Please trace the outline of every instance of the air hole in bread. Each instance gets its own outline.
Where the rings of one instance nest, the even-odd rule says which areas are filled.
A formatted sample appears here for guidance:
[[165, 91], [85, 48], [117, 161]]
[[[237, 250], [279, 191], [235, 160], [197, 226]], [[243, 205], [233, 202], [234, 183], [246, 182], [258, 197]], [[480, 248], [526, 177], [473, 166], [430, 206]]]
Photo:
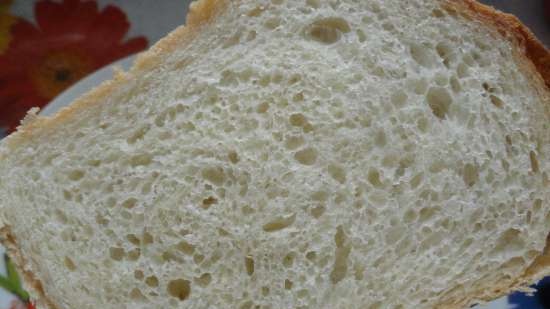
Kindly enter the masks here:
[[231, 163], [236, 164], [240, 161], [240, 159], [238, 153], [235, 151], [230, 151], [228, 154], [228, 158]]
[[386, 146], [387, 140], [386, 134], [384, 130], [379, 130], [375, 135], [374, 140], [375, 144], [380, 147], [382, 147]]
[[150, 233], [146, 232], [143, 232], [142, 240], [142, 244], [144, 245], [148, 245], [153, 243], [154, 242], [154, 238], [153, 237]]
[[130, 298], [135, 301], [142, 301], [146, 300], [146, 298], [143, 294], [140, 289], [136, 288], [133, 288], [130, 293]]
[[409, 80], [409, 87], [413, 90], [415, 94], [422, 95], [424, 95], [426, 92], [428, 88], [428, 82], [423, 78], [419, 79], [415, 79]]
[[483, 57], [476, 51], [471, 51], [470, 54], [472, 59], [478, 64], [482, 66], [483, 66], [484, 62], [483, 61]]
[[246, 37], [246, 41], [249, 42], [255, 40], [257, 36], [257, 32], [253, 30], [251, 30]]
[[410, 185], [412, 189], [416, 189], [422, 182], [424, 177], [423, 173], [420, 173], [416, 175], [410, 180]]
[[200, 264], [204, 261], [205, 257], [203, 254], [197, 254], [193, 255], [193, 261], [196, 262], [194, 263], [198, 265]]
[[126, 234], [126, 239], [132, 244], [135, 246], [139, 246], [140, 245], [140, 241], [138, 237], [134, 234], [128, 234], [127, 236]]
[[106, 201], [105, 202], [105, 206], [109, 208], [112, 208], [117, 205], [117, 200], [113, 197], [108, 197]]
[[146, 182], [142, 185], [141, 192], [144, 195], [148, 195], [151, 191], [153, 186], [153, 182], [151, 181], [147, 181], [149, 182]]
[[71, 201], [72, 199], [72, 194], [71, 192], [67, 190], [63, 190], [63, 196], [66, 201]]
[[129, 163], [132, 167], [145, 166], [147, 166], [152, 163], [153, 157], [153, 155], [145, 153], [141, 154], [135, 155], [130, 158]]
[[123, 219], [127, 220], [131, 220], [133, 216], [134, 215], [130, 212], [125, 210], [121, 211], [120, 210], [120, 215]]
[[209, 168], [204, 168], [201, 173], [203, 178], [213, 184], [219, 186], [223, 185], [223, 184], [225, 180], [225, 174], [223, 168], [219, 167], [207, 167]]
[[96, 214], [95, 221], [101, 226], [106, 226], [109, 222], [109, 220], [102, 215], [100, 214]]
[[446, 15], [442, 10], [438, 9], [433, 9], [432, 12], [432, 16], [438, 18], [444, 18]]
[[473, 164], [469, 163], [464, 166], [463, 171], [463, 179], [466, 185], [469, 187], [473, 186], [478, 180], [479, 178], [479, 171], [477, 166]]
[[351, 252], [351, 246], [347, 242], [347, 237], [342, 227], [339, 226], [336, 232], [334, 237], [334, 241], [336, 246], [335, 252], [334, 263], [330, 275], [330, 279], [333, 284], [337, 284], [346, 277], [348, 269], [348, 259]]
[[447, 86], [449, 82], [449, 78], [445, 75], [445, 73], [440, 72], [436, 73], [436, 74], [434, 79], [437, 85], [442, 87]]
[[436, 206], [434, 207], [423, 207], [419, 212], [418, 217], [418, 221], [421, 222], [425, 222], [429, 220], [440, 211], [440, 208]]
[[397, 166], [399, 158], [396, 154], [388, 154], [387, 156], [386, 154], [382, 160], [382, 165], [385, 167], [393, 167]]
[[150, 130], [151, 126], [147, 124], [147, 125], [144, 126], [135, 131], [128, 139], [127, 137], [127, 143], [130, 144], [134, 144], [138, 141], [143, 139], [149, 130]]
[[269, 103], [267, 102], [262, 102], [257, 106], [256, 111], [261, 114], [266, 113], [269, 109]]
[[134, 278], [138, 280], [142, 280], [144, 278], [144, 274], [142, 270], [136, 269], [138, 270], [134, 270]]
[[512, 255], [516, 253], [516, 252], [520, 252], [524, 245], [524, 240], [520, 236], [522, 232], [514, 228], [510, 228], [501, 234], [498, 241], [496, 245], [491, 252], [491, 254], [498, 255], [503, 254], [508, 255]]
[[317, 9], [321, 7], [321, 3], [320, 0], [307, 0], [305, 1], [306, 5], [307, 5], [315, 9]]
[[131, 250], [127, 252], [127, 257], [129, 261], [136, 261], [140, 258], [141, 254], [141, 250], [140, 248], [136, 248]]
[[420, 117], [416, 122], [416, 125], [419, 130], [424, 133], [426, 133], [428, 130], [430, 125], [428, 119], [424, 117]]
[[121, 205], [123, 207], [129, 209], [131, 209], [135, 207], [137, 203], [137, 199], [135, 198], [128, 198], [128, 199], [124, 201]]
[[286, 138], [285, 145], [286, 149], [290, 150], [294, 150], [298, 148], [304, 144], [305, 142], [304, 138], [301, 136], [290, 136]]
[[177, 280], [172, 280], [168, 283], [167, 287], [167, 291], [169, 295], [182, 301], [186, 300], [190, 295], [191, 291], [191, 286], [189, 281], [188, 280], [180, 279], [175, 279]]
[[368, 180], [373, 186], [377, 188], [381, 188], [383, 185], [382, 181], [381, 180], [381, 176], [379, 170], [375, 169], [371, 169], [368, 173]]
[[274, 232], [282, 230], [287, 228], [291, 226], [294, 222], [296, 218], [296, 214], [295, 214], [285, 217], [280, 217], [263, 225], [262, 229], [266, 232]]
[[240, 43], [240, 41], [243, 31], [242, 29], [239, 29], [232, 35], [228, 38], [222, 46], [224, 48], [228, 48], [236, 45]]
[[292, 101], [296, 103], [304, 101], [304, 93], [302, 92], [298, 92], [300, 93], [295, 94], [292, 99]]
[[492, 104], [498, 108], [503, 108], [504, 104], [504, 101], [497, 96], [493, 95], [490, 95], [489, 97]]
[[173, 262], [174, 261], [178, 263], [183, 263], [183, 259], [176, 253], [170, 250], [167, 250], [161, 254], [159, 262], [160, 261], [164, 263], [171, 262]]
[[292, 126], [300, 127], [304, 127], [309, 124], [307, 118], [302, 114], [293, 114], [289, 117], [289, 121]]
[[218, 203], [218, 200], [215, 198], [211, 196], [210, 197], [203, 199], [202, 203], [202, 207], [203, 209], [207, 209], [214, 205]]
[[195, 249], [195, 245], [192, 244], [184, 240], [180, 240], [176, 246], [177, 250], [181, 251], [182, 252], [187, 255], [191, 255], [194, 253]]
[[252, 256], [248, 255], [247, 255], [244, 260], [245, 269], [248, 276], [252, 276], [254, 274], [255, 268], [255, 262]]
[[244, 301], [238, 308], [239, 309], [254, 309], [254, 302], [250, 300], [246, 300], [248, 301]]
[[345, 183], [346, 179], [346, 172], [343, 167], [337, 164], [330, 164], [328, 167], [328, 171], [330, 176], [335, 180], [342, 184]]
[[386, 234], [385, 235], [385, 241], [386, 245], [392, 245], [394, 244], [401, 239], [404, 234], [406, 230], [401, 226], [395, 226], [391, 228], [390, 228]]
[[432, 111], [434, 115], [440, 119], [446, 119], [449, 108], [453, 100], [451, 96], [448, 91], [444, 88], [438, 87], [429, 88], [426, 98], [428, 104]]
[[315, 261], [317, 257], [317, 253], [314, 251], [310, 251], [308, 252], [307, 252], [305, 256], [309, 261], [313, 262]]
[[317, 219], [321, 217], [325, 212], [326, 210], [325, 206], [321, 205], [319, 205], [317, 206], [312, 208], [311, 211], [310, 210], [312, 216]]
[[453, 75], [450, 79], [450, 82], [451, 88], [455, 94], [461, 92], [462, 88], [458, 79], [454, 76]]
[[287, 290], [291, 290], [293, 286], [293, 282], [291, 280], [287, 279], [285, 279], [284, 284], [284, 288]]
[[402, 90], [397, 90], [399, 91], [395, 91], [391, 96], [391, 100], [392, 104], [398, 108], [400, 108], [404, 106], [405, 105], [408, 98], [407, 93]]
[[150, 287], [158, 287], [159, 285], [159, 281], [157, 277], [155, 276], [149, 276], [145, 279], [145, 283]]
[[289, 253], [283, 257], [282, 263], [284, 267], [289, 268], [293, 266], [296, 255], [294, 252], [291, 252]]
[[264, 23], [264, 26], [269, 29], [272, 30], [273, 30], [280, 26], [281, 22], [281, 19], [278, 17], [270, 17], [272, 18], [268, 18]]
[[212, 280], [212, 275], [209, 273], [205, 273], [194, 279], [194, 282], [201, 287], [207, 287], [210, 283]]
[[121, 261], [125, 256], [126, 255], [124, 249], [119, 247], [111, 247], [109, 250], [110, 258], [116, 261]]
[[449, 61], [453, 58], [454, 54], [454, 51], [450, 44], [446, 42], [441, 42], [436, 45], [436, 51], [439, 56], [444, 62], [447, 68], [448, 66], [449, 68]]
[[305, 32], [306, 36], [316, 41], [327, 44], [331, 44], [335, 43], [340, 40], [343, 33], [347, 33], [351, 31], [351, 29], [348, 23], [344, 18], [338, 17], [328, 17], [316, 21], [311, 24], [306, 28]]
[[69, 271], [75, 271], [77, 268], [75, 264], [71, 258], [67, 257], [65, 257], [64, 260], [64, 264]]
[[434, 65], [434, 56], [430, 51], [428, 47], [418, 43], [412, 43], [410, 46], [410, 54], [415, 62], [423, 67], [430, 68]]
[[529, 156], [530, 157], [531, 169], [533, 173], [537, 173], [540, 171], [539, 166], [539, 161], [538, 161], [536, 152], [532, 151], [530, 151]]
[[102, 161], [97, 159], [90, 159], [92, 160], [88, 160], [87, 164], [93, 167], [99, 167], [101, 165]]
[[391, 23], [390, 22], [386, 22], [382, 24], [382, 28], [387, 31], [391, 32], [395, 30], [395, 26]]
[[462, 79], [468, 77], [469, 75], [469, 69], [467, 65], [465, 63], [461, 62], [462, 63], [459, 63], [456, 70], [458, 78]]
[[69, 180], [77, 182], [75, 181], [77, 181], [81, 180], [85, 175], [85, 171], [81, 170], [73, 170], [69, 172], [68, 175]]
[[416, 221], [417, 217], [417, 213], [413, 210], [412, 209], [408, 209], [404, 214], [403, 217], [403, 221], [407, 223], [410, 223]]
[[307, 165], [313, 165], [316, 163], [318, 154], [317, 155], [317, 151], [313, 148], [309, 147], [301, 150], [295, 153], [294, 157], [300, 164]]
[[360, 29], [359, 29], [357, 30], [356, 31], [357, 37], [359, 42], [362, 43], [366, 41], [367, 40], [367, 36], [366, 36], [365, 32]]

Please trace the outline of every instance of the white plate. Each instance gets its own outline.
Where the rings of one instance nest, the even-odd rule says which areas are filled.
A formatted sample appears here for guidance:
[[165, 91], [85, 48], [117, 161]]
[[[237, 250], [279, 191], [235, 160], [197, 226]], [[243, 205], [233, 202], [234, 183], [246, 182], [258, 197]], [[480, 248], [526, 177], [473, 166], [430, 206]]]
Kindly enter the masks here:
[[104, 81], [111, 79], [113, 75], [113, 70], [116, 68], [120, 68], [126, 70], [130, 68], [136, 56], [133, 55], [116, 62], [99, 70], [78, 82], [74, 85], [60, 94], [60, 95], [46, 106], [40, 113], [40, 114], [48, 116], [52, 115], [63, 107], [67, 106], [77, 98], [95, 87]]

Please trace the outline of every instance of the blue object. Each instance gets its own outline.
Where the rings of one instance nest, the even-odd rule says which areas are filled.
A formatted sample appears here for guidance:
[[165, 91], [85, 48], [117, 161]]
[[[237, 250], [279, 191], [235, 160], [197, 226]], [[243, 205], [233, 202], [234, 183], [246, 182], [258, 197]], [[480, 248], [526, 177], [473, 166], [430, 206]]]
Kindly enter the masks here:
[[550, 309], [550, 277], [547, 277], [534, 286], [532, 287], [537, 290], [533, 296], [529, 296], [524, 293], [517, 292], [509, 296], [508, 297], [508, 302], [512, 305], [514, 309]]

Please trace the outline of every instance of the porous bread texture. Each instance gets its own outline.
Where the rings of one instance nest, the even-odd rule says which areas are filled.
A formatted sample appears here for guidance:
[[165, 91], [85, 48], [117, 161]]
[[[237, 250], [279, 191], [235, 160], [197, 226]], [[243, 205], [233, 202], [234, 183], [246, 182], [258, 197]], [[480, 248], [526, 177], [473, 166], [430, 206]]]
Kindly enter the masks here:
[[[549, 166], [550, 136], [547, 88], [529, 74], [515, 44], [443, 1], [397, 1], [242, 0], [229, 2], [216, 19], [195, 33], [191, 45], [186, 38], [170, 42], [177, 46], [152, 66], [142, 61], [143, 70], [109, 89], [102, 102], [82, 107], [63, 121], [63, 126], [36, 128], [7, 139], [0, 151], [0, 221], [8, 225], [25, 262], [25, 270], [40, 282], [48, 301], [57, 308], [424, 308], [464, 306], [524, 283], [527, 270], [542, 253], [550, 224]], [[199, 5], [212, 5], [218, 1], [202, 1]]]

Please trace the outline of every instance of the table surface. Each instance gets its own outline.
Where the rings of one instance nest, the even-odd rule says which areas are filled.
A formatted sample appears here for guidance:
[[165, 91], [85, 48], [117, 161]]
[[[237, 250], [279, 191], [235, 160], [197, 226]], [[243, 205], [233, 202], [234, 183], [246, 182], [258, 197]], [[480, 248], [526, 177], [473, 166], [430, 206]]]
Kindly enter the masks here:
[[479, 1], [493, 6], [505, 12], [511, 13], [515, 15], [533, 31], [537, 36], [546, 46], [550, 46], [550, 20], [544, 16], [545, 7], [544, 6], [545, 0], [483, 0]]

